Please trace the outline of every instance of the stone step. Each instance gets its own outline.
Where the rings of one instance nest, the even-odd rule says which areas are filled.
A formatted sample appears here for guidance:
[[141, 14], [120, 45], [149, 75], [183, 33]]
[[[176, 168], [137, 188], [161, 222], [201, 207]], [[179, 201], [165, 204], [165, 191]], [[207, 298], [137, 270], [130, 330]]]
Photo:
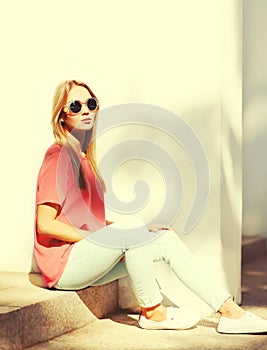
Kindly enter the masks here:
[[[216, 331], [218, 320], [218, 315], [212, 317], [208, 319], [203, 319], [195, 326], [187, 330], [147, 330], [139, 328], [137, 321], [138, 316], [130, 314], [118, 314], [106, 319], [98, 320], [84, 327], [44, 343], [36, 345], [26, 350], [71, 350], [75, 349], [80, 350], [175, 350], [208, 350], [215, 349], [226, 350], [233, 349], [252, 350], [267, 349], [267, 335], [222, 335]], [[263, 308], [259, 309], [249, 308], [249, 310], [263, 317], [267, 317], [267, 308]]]
[[[103, 286], [87, 288], [77, 292], [71, 292], [52, 290], [48, 290], [44, 288], [39, 274], [33, 274], [10, 272], [0, 272], [0, 350], [18, 350], [28, 348], [40, 343], [46, 344], [52, 339], [63, 336], [71, 332], [88, 326], [88, 324], [98, 324], [99, 319], [117, 311], [118, 289], [117, 282], [113, 282]], [[259, 237], [243, 237], [242, 246], [242, 263], [246, 264], [262, 256], [267, 256], [266, 238]]]
[[267, 255], [267, 237], [265, 237], [257, 235], [258, 236], [243, 236], [242, 239], [242, 264], [245, 264], [250, 262], [254, 260]]
[[20, 350], [48, 340], [82, 327], [98, 319], [106, 316], [111, 313], [116, 312], [118, 296], [117, 282], [110, 283], [103, 286], [86, 288], [77, 292], [70, 292], [44, 289], [42, 285], [41, 279], [39, 274], [32, 274], [12, 272], [0, 272], [0, 350]]
[[[267, 334], [255, 335], [223, 335], [216, 332], [218, 320], [218, 314], [214, 314], [209, 317], [204, 318], [194, 327], [188, 330], [174, 331], [162, 330], [153, 331], [140, 329], [137, 322], [139, 315], [130, 313], [123, 313], [112, 315], [108, 318], [95, 321], [84, 327], [41, 344], [38, 344], [27, 350], [70, 350], [74, 349], [81, 350], [127, 350], [131, 349], [138, 350], [174, 350], [178, 349], [189, 350], [206, 350], [215, 349], [226, 350], [230, 349], [255, 350], [267, 350]], [[247, 310], [252, 312], [261, 317], [267, 319], [267, 273], [266, 269], [267, 263], [267, 255], [244, 265], [242, 271], [242, 281], [243, 299], [242, 306]]]

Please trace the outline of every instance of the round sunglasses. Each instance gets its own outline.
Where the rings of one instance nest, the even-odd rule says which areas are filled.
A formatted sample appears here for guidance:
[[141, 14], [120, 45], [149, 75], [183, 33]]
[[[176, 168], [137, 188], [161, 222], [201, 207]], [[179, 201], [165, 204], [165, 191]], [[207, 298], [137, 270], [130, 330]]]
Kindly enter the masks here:
[[70, 114], [74, 115], [80, 113], [81, 109], [82, 109], [82, 105], [86, 104], [89, 110], [92, 111], [96, 110], [98, 106], [98, 100], [95, 100], [97, 99], [90, 97], [92, 98], [88, 98], [85, 102], [78, 101], [80, 100], [75, 100], [71, 101], [63, 107], [67, 107], [71, 113]]

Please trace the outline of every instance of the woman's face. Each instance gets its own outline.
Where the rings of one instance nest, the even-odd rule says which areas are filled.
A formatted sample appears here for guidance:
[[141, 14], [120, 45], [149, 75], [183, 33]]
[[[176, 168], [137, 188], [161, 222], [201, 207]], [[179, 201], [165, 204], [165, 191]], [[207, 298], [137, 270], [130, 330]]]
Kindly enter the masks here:
[[[96, 114], [96, 110], [91, 111], [87, 106], [86, 102], [91, 96], [89, 92], [86, 88], [82, 86], [74, 85], [70, 91], [68, 95], [67, 101], [66, 105], [63, 110], [66, 116], [64, 120], [65, 127], [69, 132], [73, 129], [84, 130], [89, 130], [93, 127], [95, 120]], [[79, 113], [75, 114], [72, 113], [68, 106], [73, 101], [79, 101], [82, 103], [82, 107]]]

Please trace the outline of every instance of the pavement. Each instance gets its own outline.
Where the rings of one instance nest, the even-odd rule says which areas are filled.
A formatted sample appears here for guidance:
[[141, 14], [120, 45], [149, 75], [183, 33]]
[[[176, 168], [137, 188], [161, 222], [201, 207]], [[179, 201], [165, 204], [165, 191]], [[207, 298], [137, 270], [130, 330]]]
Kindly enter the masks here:
[[[174, 350], [178, 349], [203, 350], [223, 350], [227, 349], [244, 350], [267, 350], [267, 333], [258, 335], [231, 335], [219, 334], [216, 330], [219, 315], [215, 314], [209, 318], [203, 319], [194, 327], [188, 330], [176, 331], [162, 330], [146, 330], [139, 328], [137, 321], [138, 315], [121, 312], [102, 319], [98, 319], [86, 326], [53, 339], [47, 342], [30, 347], [28, 350], [39, 350], [43, 349], [50, 350], [102, 350], [106, 349], [113, 350]], [[267, 319], [267, 255], [250, 262], [246, 262], [243, 267], [242, 276], [242, 306], [260, 316]]]

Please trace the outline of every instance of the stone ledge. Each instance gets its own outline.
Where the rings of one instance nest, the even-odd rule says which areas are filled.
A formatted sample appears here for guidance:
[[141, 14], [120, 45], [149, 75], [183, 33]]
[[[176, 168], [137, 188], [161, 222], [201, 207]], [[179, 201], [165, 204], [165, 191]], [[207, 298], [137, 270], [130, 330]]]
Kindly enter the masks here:
[[48, 340], [84, 326], [117, 310], [117, 281], [102, 286], [94, 287], [89, 287], [77, 292], [67, 291], [48, 290], [42, 287], [42, 283], [39, 274], [32, 274], [12, 272], [0, 272], [0, 350], [19, 350]]

